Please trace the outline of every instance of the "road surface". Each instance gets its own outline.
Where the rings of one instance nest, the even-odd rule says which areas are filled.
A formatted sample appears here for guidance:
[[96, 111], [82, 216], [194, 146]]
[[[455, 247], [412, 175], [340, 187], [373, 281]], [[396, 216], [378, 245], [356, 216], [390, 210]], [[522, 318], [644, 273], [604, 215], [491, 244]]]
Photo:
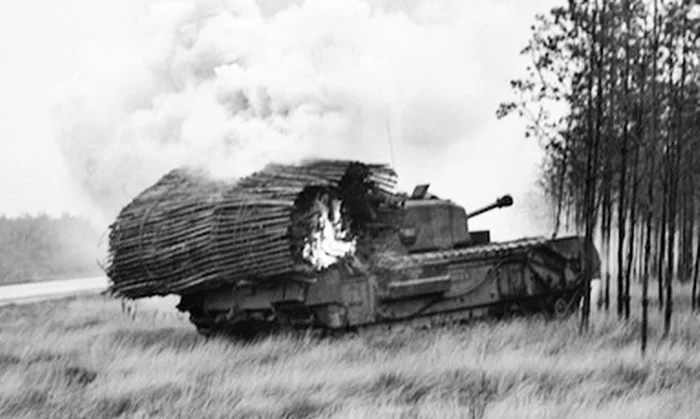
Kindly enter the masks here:
[[107, 289], [108, 283], [108, 279], [104, 276], [98, 276], [98, 277], [38, 282], [0, 286], [0, 305], [27, 303], [84, 294], [96, 294]]
[[[108, 279], [104, 276], [95, 277], [30, 283], [0, 286], [0, 306], [12, 304], [22, 304], [81, 295], [97, 294], [107, 289]], [[131, 300], [128, 303], [135, 312], [151, 313], [155, 312], [166, 314], [183, 315], [175, 308], [179, 302], [179, 296], [170, 295], [163, 297], [154, 297]]]

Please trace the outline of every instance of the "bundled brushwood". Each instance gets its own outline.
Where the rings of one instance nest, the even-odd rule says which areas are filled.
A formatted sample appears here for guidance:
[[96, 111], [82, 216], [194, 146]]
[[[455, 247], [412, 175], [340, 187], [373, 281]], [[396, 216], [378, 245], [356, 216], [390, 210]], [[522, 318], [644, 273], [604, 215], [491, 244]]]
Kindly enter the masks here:
[[175, 293], [187, 294], [245, 280], [259, 281], [283, 275], [308, 274], [325, 268], [344, 252], [354, 252], [356, 240], [365, 236], [377, 218], [377, 210], [393, 201], [396, 178], [394, 171], [385, 165], [369, 165], [344, 161], [319, 160], [297, 165], [274, 164], [236, 182], [213, 180], [200, 172], [186, 169], [174, 170], [144, 191], [123, 209], [111, 227], [109, 240], [110, 254], [107, 270], [113, 293], [132, 298]]

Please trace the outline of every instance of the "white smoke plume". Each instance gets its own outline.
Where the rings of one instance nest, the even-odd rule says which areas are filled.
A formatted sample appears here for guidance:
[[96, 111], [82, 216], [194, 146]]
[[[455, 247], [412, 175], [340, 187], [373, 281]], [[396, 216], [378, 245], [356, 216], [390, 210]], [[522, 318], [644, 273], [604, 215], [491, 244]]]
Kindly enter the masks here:
[[[432, 181], [442, 193], [475, 208], [508, 191], [515, 194], [508, 179], [517, 179], [516, 188], [529, 189], [533, 180], [530, 165], [501, 167], [524, 156], [522, 152], [473, 154], [485, 149], [483, 134], [495, 120], [494, 113], [499, 100], [507, 100], [507, 81], [525, 38], [512, 39], [511, 22], [525, 12], [534, 13], [534, 8], [505, 0], [478, 3], [455, 1], [369, 2], [361, 0], [311, 0], [281, 4], [248, 0], [190, 1], [153, 1], [134, 9], [135, 22], [123, 44], [95, 51], [91, 61], [100, 63], [66, 88], [57, 109], [58, 139], [70, 168], [90, 201], [108, 222], [124, 204], [166, 172], [179, 165], [203, 166], [220, 176], [235, 177], [246, 175], [272, 161], [292, 162], [309, 157], [336, 157], [388, 162], [394, 159], [407, 188], [420, 181]], [[490, 138], [489, 143], [496, 150], [522, 140], [519, 131], [510, 132], [519, 138]], [[504, 177], [484, 172], [495, 165], [511, 173]]]

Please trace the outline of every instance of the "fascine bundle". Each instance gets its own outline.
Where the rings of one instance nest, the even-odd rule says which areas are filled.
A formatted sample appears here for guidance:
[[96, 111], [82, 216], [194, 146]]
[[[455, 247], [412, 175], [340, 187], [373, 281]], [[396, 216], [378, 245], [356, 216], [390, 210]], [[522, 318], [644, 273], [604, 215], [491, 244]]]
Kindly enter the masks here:
[[[260, 171], [236, 181], [214, 180], [200, 171], [189, 169], [175, 169], [145, 190], [122, 210], [110, 228], [107, 273], [110, 279], [112, 293], [130, 298], [172, 294], [187, 294], [245, 280], [260, 280], [309, 271], [298, 251], [307, 231], [291, 223], [306, 220], [315, 214], [293, 214], [307, 187], [328, 188], [352, 201], [366, 199], [352, 197], [370, 192], [378, 200], [394, 197], [396, 174], [389, 166], [378, 164], [368, 164], [339, 160], [315, 160], [296, 165], [271, 164]], [[358, 182], [367, 186], [360, 192], [356, 192]]]

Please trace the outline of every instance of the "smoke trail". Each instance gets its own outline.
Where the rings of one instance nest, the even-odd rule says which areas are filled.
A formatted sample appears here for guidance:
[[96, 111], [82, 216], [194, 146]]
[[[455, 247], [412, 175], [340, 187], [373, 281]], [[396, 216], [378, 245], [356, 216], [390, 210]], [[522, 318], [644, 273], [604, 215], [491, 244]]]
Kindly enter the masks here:
[[[73, 174], [90, 200], [108, 219], [134, 195], [172, 167], [185, 164], [209, 168], [215, 175], [236, 177], [248, 174], [271, 161], [292, 162], [309, 156], [355, 158], [374, 161], [390, 161], [389, 135], [394, 144], [401, 175], [413, 182], [450, 162], [455, 167], [454, 147], [461, 141], [480, 136], [500, 97], [493, 94], [493, 79], [506, 86], [506, 69], [492, 67], [499, 54], [490, 43], [520, 44], [509, 40], [508, 20], [522, 11], [503, 1], [474, 6], [453, 2], [423, 1], [380, 5], [360, 0], [312, 0], [284, 5], [250, 1], [172, 1], [153, 1], [140, 9], [132, 40], [119, 48], [100, 52], [105, 65], [69, 87], [57, 107], [58, 139]], [[501, 191], [489, 191], [485, 196], [495, 195]]]

